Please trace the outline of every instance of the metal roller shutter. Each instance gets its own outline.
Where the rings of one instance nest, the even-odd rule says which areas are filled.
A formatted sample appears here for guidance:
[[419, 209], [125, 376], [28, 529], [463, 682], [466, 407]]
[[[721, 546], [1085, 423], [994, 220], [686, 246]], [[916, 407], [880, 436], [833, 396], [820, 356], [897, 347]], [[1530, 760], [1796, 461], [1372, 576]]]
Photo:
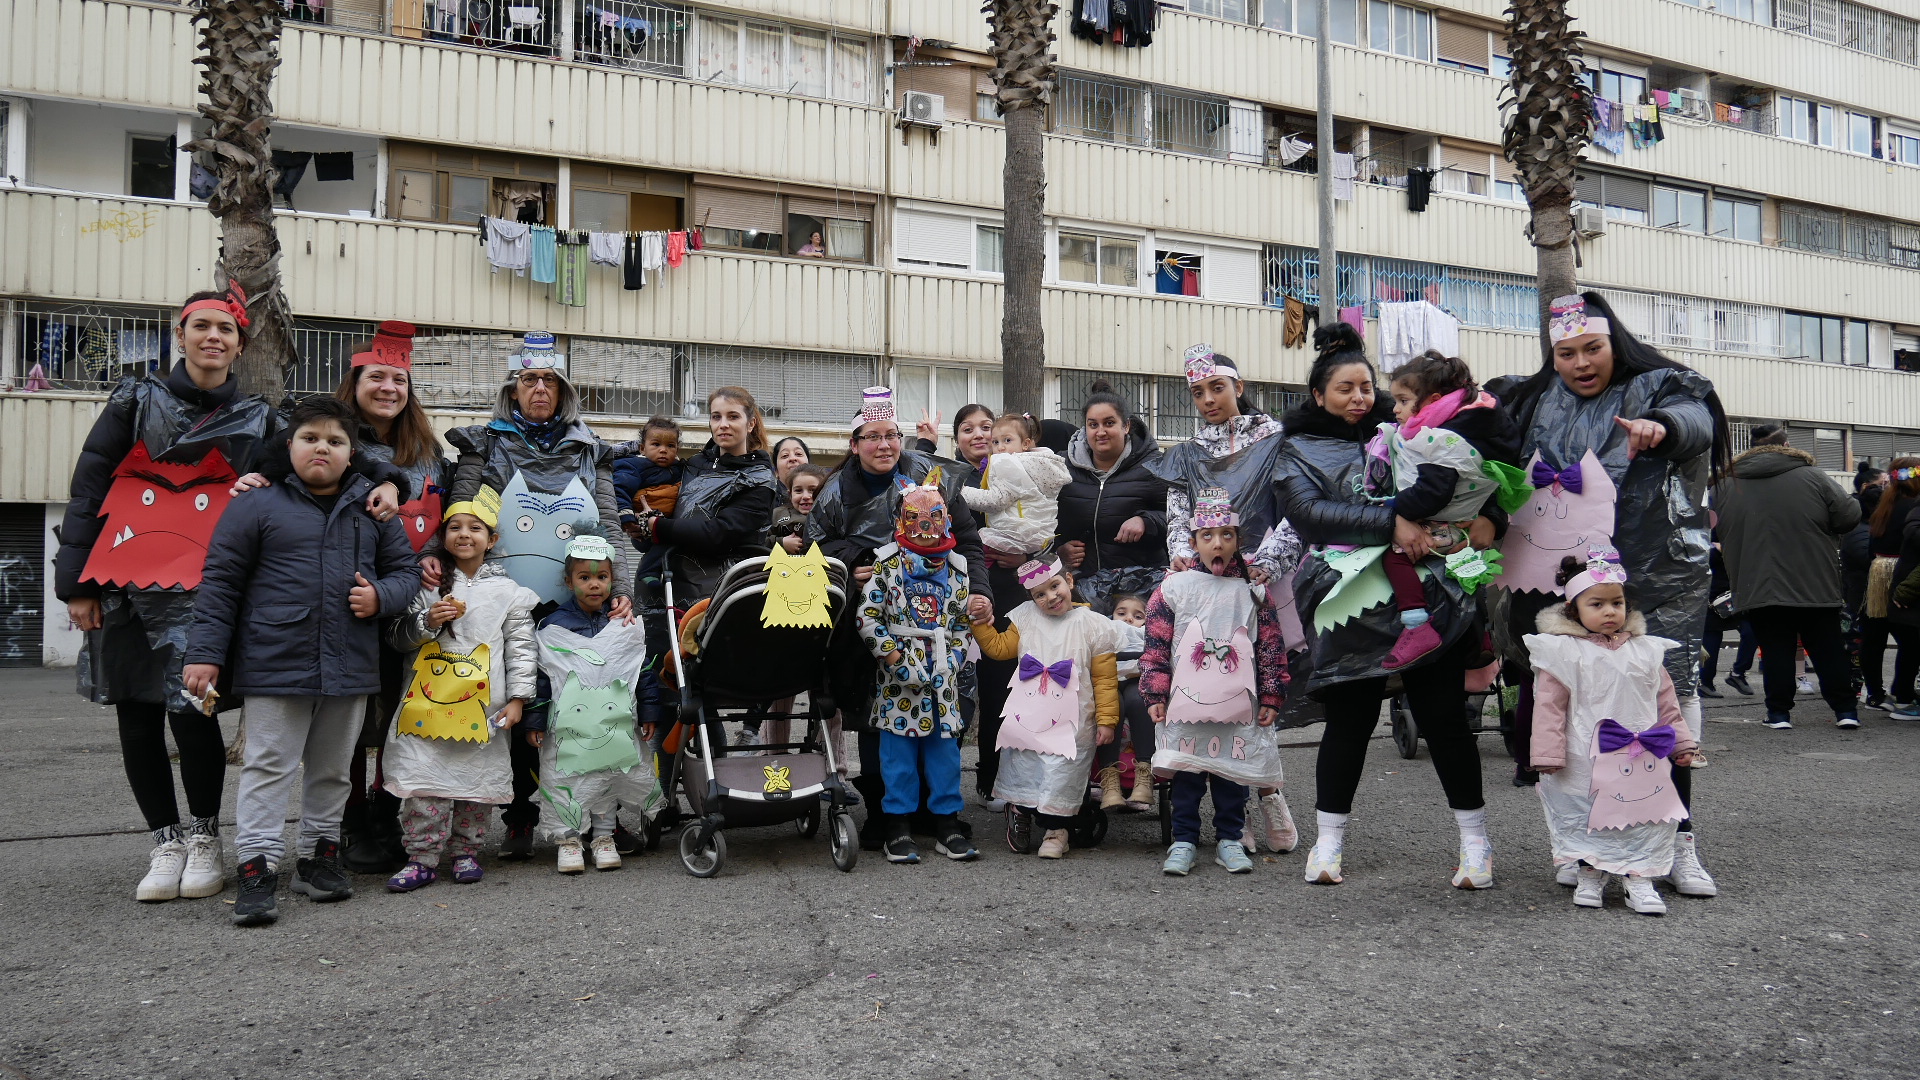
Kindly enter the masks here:
[[895, 258], [903, 264], [928, 265], [964, 270], [971, 267], [973, 251], [973, 221], [969, 218], [901, 209], [896, 216]]
[[1859, 463], [1871, 462], [1875, 467], [1885, 469], [1894, 453], [1894, 433], [1889, 431], [1878, 431], [1855, 429], [1852, 436], [1854, 459]]
[[1493, 153], [1490, 149], [1478, 149], [1443, 143], [1441, 147], [1441, 163], [1443, 167], [1460, 169], [1465, 171], [1488, 176]]
[[39, 667], [42, 663], [42, 627], [46, 568], [47, 564], [45, 512], [41, 504], [31, 503], [0, 504], [0, 667]]
[[706, 227], [780, 233], [785, 230], [779, 197], [771, 192], [696, 185], [694, 191], [695, 205], [694, 220]]
[[1439, 59], [1452, 61], [1484, 69], [1489, 66], [1489, 36], [1487, 30], [1441, 18], [1437, 21], [1437, 55]]
[[858, 202], [848, 199], [825, 199], [796, 196], [789, 196], [787, 200], [787, 210], [789, 214], [804, 215], [820, 218], [832, 218], [846, 220], [871, 221], [873, 217], [873, 206], [871, 202]]
[[1207, 299], [1244, 304], [1260, 304], [1263, 298], [1264, 274], [1261, 253], [1254, 250], [1207, 245], [1205, 259], [1205, 272], [1203, 276], [1203, 293]]

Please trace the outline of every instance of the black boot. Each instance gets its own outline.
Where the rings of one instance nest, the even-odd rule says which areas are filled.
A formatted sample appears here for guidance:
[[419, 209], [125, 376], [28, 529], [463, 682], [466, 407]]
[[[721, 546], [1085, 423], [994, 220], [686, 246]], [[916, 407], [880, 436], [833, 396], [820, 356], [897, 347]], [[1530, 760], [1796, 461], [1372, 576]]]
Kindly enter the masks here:
[[382, 846], [390, 867], [388, 873], [397, 872], [409, 859], [404, 842], [404, 835], [400, 821], [401, 798], [383, 790], [371, 793], [368, 804], [367, 819], [369, 830]]
[[887, 860], [892, 863], [918, 863], [920, 858], [917, 846], [911, 835], [908, 817], [903, 815], [887, 815], [884, 822], [888, 837], [884, 848]]
[[884, 797], [884, 784], [876, 777], [863, 775], [851, 779], [850, 784], [860, 793], [868, 811], [860, 832], [860, 844], [863, 851], [881, 851], [888, 837], [886, 825], [887, 817], [880, 811]]
[[375, 804], [370, 798], [368, 802], [348, 807], [342, 822], [342, 836], [340, 862], [352, 873], [389, 875], [405, 864], [404, 852], [399, 860], [392, 859], [387, 838], [382, 835], [375, 820], [377, 812]]
[[936, 819], [934, 834], [936, 851], [953, 861], [971, 861], [978, 858], [978, 850], [971, 840], [970, 832], [956, 815], [942, 815]]

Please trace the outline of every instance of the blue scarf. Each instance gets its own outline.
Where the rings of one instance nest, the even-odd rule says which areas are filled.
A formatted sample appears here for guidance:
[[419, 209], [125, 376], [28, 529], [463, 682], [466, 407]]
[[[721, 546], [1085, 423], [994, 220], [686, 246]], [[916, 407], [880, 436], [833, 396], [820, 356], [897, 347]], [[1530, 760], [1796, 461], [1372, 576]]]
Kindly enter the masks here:
[[531, 443], [543, 451], [551, 453], [568, 428], [557, 415], [546, 422], [535, 422], [526, 417], [516, 405], [512, 411], [513, 423], [523, 436]]

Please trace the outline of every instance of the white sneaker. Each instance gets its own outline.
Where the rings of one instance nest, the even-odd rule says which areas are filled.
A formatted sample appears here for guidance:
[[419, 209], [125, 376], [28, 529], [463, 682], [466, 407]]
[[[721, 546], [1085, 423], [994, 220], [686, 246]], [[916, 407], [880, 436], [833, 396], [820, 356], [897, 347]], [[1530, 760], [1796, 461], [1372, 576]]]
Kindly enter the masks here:
[[557, 871], [564, 874], [582, 874], [585, 867], [583, 846], [579, 838], [575, 836], [562, 839], [557, 846]]
[[[1267, 849], [1279, 853], [1288, 853], [1296, 848], [1299, 840], [1298, 831], [1283, 794], [1277, 791], [1259, 798], [1265, 830], [1262, 840]], [[1253, 850], [1250, 844], [1247, 850]]]
[[753, 744], [758, 738], [757, 733], [751, 731], [744, 726], [733, 733], [732, 744], [737, 747]]
[[1493, 884], [1492, 865], [1492, 848], [1490, 841], [1481, 839], [1463, 840], [1458, 855], [1458, 865], [1450, 883], [1456, 888], [1473, 890], [1490, 888]]
[[162, 902], [176, 899], [180, 894], [180, 885], [187, 857], [186, 845], [178, 839], [167, 841], [155, 847], [150, 854], [150, 869], [137, 886], [136, 899], [141, 902]]
[[1556, 870], [1556, 883], [1561, 886], [1568, 887], [1577, 887], [1579, 866], [1577, 862], [1570, 862], [1558, 866]]
[[1007, 809], [1007, 804], [1006, 800], [995, 797], [987, 800], [984, 806], [992, 813], [1004, 813]]
[[1678, 832], [1676, 836], [1676, 847], [1674, 863], [1667, 879], [1677, 893], [1684, 896], [1705, 898], [1717, 896], [1717, 884], [1712, 876], [1704, 868], [1698, 856], [1695, 834], [1691, 832]]
[[1317, 841], [1308, 856], [1305, 872], [1305, 882], [1319, 884], [1340, 884], [1343, 880], [1342, 872], [1343, 846]]
[[1644, 877], [1629, 876], [1625, 878], [1626, 892], [1626, 904], [1629, 909], [1642, 915], [1663, 915], [1667, 913], [1667, 906], [1660, 896], [1652, 880]]
[[216, 835], [201, 833], [189, 833], [185, 840], [186, 856], [185, 868], [179, 884], [179, 896], [186, 898], [214, 897], [224, 890], [225, 880], [220, 838]]
[[591, 849], [596, 870], [607, 871], [618, 869], [622, 866], [622, 859], [616, 848], [612, 834], [594, 836], [591, 842]]
[[1594, 868], [1568, 864], [1575, 868], [1575, 890], [1573, 901], [1576, 906], [1591, 908], [1600, 908], [1604, 906], [1604, 897], [1608, 876], [1605, 872]]

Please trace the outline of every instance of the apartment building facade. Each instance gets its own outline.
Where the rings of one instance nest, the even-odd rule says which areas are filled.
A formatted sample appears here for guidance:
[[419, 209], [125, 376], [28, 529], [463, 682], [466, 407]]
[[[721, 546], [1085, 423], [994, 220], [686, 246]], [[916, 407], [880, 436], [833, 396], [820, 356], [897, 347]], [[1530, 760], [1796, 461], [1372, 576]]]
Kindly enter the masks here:
[[[280, 229], [302, 357], [289, 389], [328, 390], [374, 321], [401, 317], [424, 328], [417, 387], [447, 425], [488, 401], [510, 342], [530, 328], [561, 334], [595, 423], [616, 436], [655, 411], [697, 418], [707, 389], [734, 382], [753, 389], [777, 427], [832, 446], [860, 386], [890, 381], [913, 413], [999, 400], [1001, 126], [991, 104], [985, 25], [971, 0], [293, 0], [274, 97], [286, 174]], [[1738, 425], [1778, 420], [1831, 471], [1920, 450], [1920, 0], [1575, 0], [1599, 97], [1633, 120], [1590, 151], [1580, 184], [1582, 283], [1606, 290], [1637, 332], [1712, 376]], [[1312, 134], [1316, 0], [1193, 0], [1165, 4], [1151, 45], [1135, 48], [1070, 35], [1071, 0], [1061, 12], [1061, 87], [1048, 116], [1048, 407], [1069, 414], [1097, 374], [1134, 398], [1163, 438], [1183, 438], [1196, 422], [1177, 374], [1180, 351], [1203, 339], [1240, 360], [1261, 402], [1277, 410], [1301, 389], [1311, 352], [1282, 344], [1285, 300], [1318, 301]], [[196, 32], [188, 6], [120, 0], [0, 0], [9, 28], [0, 67], [0, 663], [71, 662], [77, 644], [47, 586], [46, 559], [74, 454], [112, 381], [169, 361], [169, 311], [213, 277], [218, 225], [196, 198]], [[1538, 366], [1525, 202], [1498, 148], [1502, 0], [1333, 0], [1335, 153], [1352, 154], [1357, 182], [1338, 206], [1340, 303], [1374, 317], [1381, 303], [1426, 298], [1461, 319], [1461, 353], [1485, 375]], [[568, 291], [489, 264], [482, 217], [617, 233], [700, 229], [705, 247], [632, 290], [621, 267], [595, 265]], [[1416, 173], [1434, 189], [1422, 210], [1407, 189]]]

